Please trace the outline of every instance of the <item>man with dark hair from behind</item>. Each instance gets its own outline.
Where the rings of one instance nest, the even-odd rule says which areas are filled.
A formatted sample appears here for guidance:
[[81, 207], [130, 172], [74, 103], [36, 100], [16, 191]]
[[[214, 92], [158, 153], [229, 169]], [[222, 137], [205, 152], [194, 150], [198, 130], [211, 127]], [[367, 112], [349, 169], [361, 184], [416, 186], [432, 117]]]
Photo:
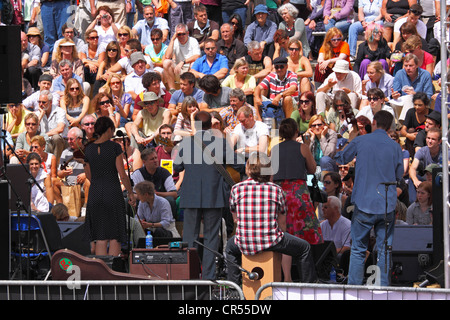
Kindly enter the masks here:
[[[404, 172], [402, 152], [400, 145], [389, 137], [387, 132], [390, 128], [394, 118], [388, 111], [381, 110], [374, 115], [372, 126], [372, 133], [355, 137], [356, 129], [352, 130], [349, 137], [350, 143], [334, 157], [340, 165], [346, 165], [356, 157], [354, 188], [352, 192], [352, 203], [354, 203], [354, 211], [352, 219], [351, 234], [352, 242], [348, 283], [354, 285], [363, 285], [364, 275], [364, 264], [370, 236], [370, 232], [373, 226], [375, 231], [378, 256], [378, 273], [381, 286], [390, 286], [389, 273], [390, 263], [389, 254], [385, 255], [392, 244], [395, 218], [395, 210], [397, 199], [396, 184], [402, 177]], [[385, 243], [385, 233], [388, 235]]]

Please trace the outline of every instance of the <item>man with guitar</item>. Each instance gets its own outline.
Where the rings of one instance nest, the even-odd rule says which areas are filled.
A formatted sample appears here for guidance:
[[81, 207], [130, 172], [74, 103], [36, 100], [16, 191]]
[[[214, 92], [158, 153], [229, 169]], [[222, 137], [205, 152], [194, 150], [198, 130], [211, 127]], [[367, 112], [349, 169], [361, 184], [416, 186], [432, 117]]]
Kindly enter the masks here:
[[54, 190], [55, 198], [57, 203], [62, 203], [61, 188], [62, 185], [70, 186], [81, 185], [85, 195], [85, 203], [87, 203], [90, 184], [89, 180], [86, 177], [84, 170], [84, 154], [83, 133], [81, 129], [77, 127], [72, 127], [68, 133], [68, 143], [69, 147], [64, 150], [61, 155], [59, 167], [57, 173], [58, 180], [57, 178], [54, 184]]

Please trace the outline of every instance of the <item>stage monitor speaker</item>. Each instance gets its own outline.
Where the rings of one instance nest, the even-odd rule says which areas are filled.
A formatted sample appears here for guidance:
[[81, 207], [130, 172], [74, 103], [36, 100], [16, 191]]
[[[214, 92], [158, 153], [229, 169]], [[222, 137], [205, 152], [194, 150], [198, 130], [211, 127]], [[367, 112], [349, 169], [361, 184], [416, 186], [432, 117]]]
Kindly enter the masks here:
[[10, 187], [7, 181], [2, 180], [0, 183], [0, 203], [3, 203], [0, 207], [0, 280], [9, 280], [11, 268], [10, 251], [10, 239], [11, 231], [10, 218], [9, 205], [8, 207], [9, 199], [9, 193]]
[[84, 234], [85, 226], [84, 222], [60, 221], [58, 221], [58, 225], [61, 232], [62, 238], [62, 244], [63, 248], [65, 248], [85, 256], [91, 254], [90, 242], [84, 238]]
[[419, 281], [421, 276], [424, 275], [426, 268], [430, 267], [433, 251], [433, 226], [429, 225], [396, 225], [394, 231], [392, 250], [392, 260], [393, 264], [392, 275], [392, 283], [402, 283]]
[[200, 263], [197, 251], [195, 248], [174, 249], [164, 248], [157, 248], [153, 249], [132, 249], [129, 261], [130, 267], [128, 273], [149, 276], [156, 280], [185, 280], [200, 279]]
[[[31, 199], [30, 198], [30, 190], [28, 182], [29, 176], [29, 165], [27, 164], [21, 165], [23, 164], [8, 164], [6, 167], [6, 176], [10, 181], [12, 185], [11, 188], [11, 196], [9, 202], [10, 210], [14, 212], [20, 209], [20, 213], [25, 213], [22, 208], [18, 208], [17, 200], [20, 199], [27, 210], [30, 210]], [[29, 211], [26, 213], [30, 213]]]
[[21, 26], [1, 26], [0, 31], [0, 103], [4, 104], [9, 103], [20, 103], [22, 100], [22, 83], [21, 60]]

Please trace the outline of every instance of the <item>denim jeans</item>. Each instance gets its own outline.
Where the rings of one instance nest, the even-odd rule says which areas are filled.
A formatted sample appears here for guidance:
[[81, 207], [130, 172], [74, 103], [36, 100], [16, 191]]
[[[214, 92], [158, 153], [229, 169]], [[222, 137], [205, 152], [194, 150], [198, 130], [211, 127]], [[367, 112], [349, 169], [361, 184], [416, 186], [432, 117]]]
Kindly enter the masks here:
[[339, 29], [344, 35], [344, 37], [347, 33], [349, 29], [351, 23], [347, 21], [347, 18], [344, 18], [344, 19], [337, 21], [333, 19], [330, 19], [328, 23], [329, 24], [325, 24], [325, 31], [327, 31], [332, 28], [335, 27]]
[[[391, 260], [388, 252], [387, 264], [385, 264], [386, 259], [385, 250], [385, 214], [372, 214], [363, 212], [355, 205], [352, 217], [351, 232], [352, 245], [351, 250], [349, 270], [348, 284], [355, 285], [363, 285], [364, 276], [365, 270], [364, 270], [366, 254], [368, 248], [371, 229], [374, 228], [376, 238], [377, 264], [380, 275], [380, 286], [389, 286], [390, 282], [390, 269]], [[387, 230], [387, 245], [392, 246], [393, 237], [395, 222], [395, 213], [394, 211], [387, 214], [387, 221], [389, 222]]]
[[222, 13], [222, 17], [223, 23], [225, 23], [229, 22], [231, 16], [236, 13], [237, 14], [240, 16], [243, 23], [245, 26], [245, 23], [247, 15], [247, 7], [240, 7], [242, 8], [238, 8], [231, 10], [223, 10]]
[[50, 52], [52, 52], [55, 41], [63, 37], [62, 32], [62, 26], [67, 23], [72, 13], [70, 9], [70, 2], [67, 0], [63, 0], [61, 1], [46, 1], [41, 4], [41, 15], [44, 31], [44, 41], [48, 44], [50, 48]]
[[[277, 244], [265, 250], [277, 252], [291, 256], [297, 267], [301, 283], [313, 283], [317, 281], [317, 276], [314, 261], [310, 250], [310, 246], [308, 242], [304, 240], [287, 233], [284, 233], [282, 240]], [[242, 254], [239, 247], [235, 243], [235, 236], [234, 236], [228, 240], [226, 247], [226, 259], [230, 262], [227, 263], [228, 271], [227, 279], [234, 282], [239, 285], [242, 283], [241, 271], [237, 265], [242, 265]], [[252, 270], [246, 270], [250, 272]]]

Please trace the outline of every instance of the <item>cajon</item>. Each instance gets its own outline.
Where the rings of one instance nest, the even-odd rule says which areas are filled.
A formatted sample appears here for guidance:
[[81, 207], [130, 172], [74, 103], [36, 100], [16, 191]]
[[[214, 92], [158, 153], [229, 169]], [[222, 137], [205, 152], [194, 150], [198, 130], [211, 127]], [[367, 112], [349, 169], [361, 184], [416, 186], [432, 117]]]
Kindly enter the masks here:
[[[247, 274], [243, 273], [243, 291], [244, 295], [247, 300], [253, 300], [258, 289], [265, 284], [273, 282], [280, 282], [282, 273], [281, 266], [281, 253], [270, 251], [265, 251], [252, 255], [242, 255], [242, 268], [250, 272], [258, 273], [260, 279], [254, 280], [249, 279]], [[272, 295], [272, 288], [268, 288], [263, 290], [260, 297], [262, 299]]]

